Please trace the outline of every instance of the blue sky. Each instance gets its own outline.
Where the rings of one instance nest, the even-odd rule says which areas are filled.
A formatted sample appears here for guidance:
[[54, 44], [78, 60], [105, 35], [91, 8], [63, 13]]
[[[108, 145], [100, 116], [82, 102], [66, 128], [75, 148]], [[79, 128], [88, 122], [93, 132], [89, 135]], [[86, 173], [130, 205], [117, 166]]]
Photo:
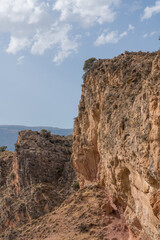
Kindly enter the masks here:
[[83, 64], [85, 60], [91, 57], [102, 58], [111, 58], [120, 54], [125, 51], [155, 51], [159, 49], [160, 45], [158, 38], [160, 34], [160, 0], [155, 1], [151, 0], [139, 1], [130, 0], [126, 1], [120, 0], [52, 0], [45, 1], [39, 0], [0, 0], [0, 61], [1, 65], [0, 76], [0, 106], [1, 110], [0, 117], [0, 124], [39, 126], [49, 126], [65, 128], [73, 128], [73, 118], [77, 116], [78, 110], [78, 104], [80, 99], [83, 70]]

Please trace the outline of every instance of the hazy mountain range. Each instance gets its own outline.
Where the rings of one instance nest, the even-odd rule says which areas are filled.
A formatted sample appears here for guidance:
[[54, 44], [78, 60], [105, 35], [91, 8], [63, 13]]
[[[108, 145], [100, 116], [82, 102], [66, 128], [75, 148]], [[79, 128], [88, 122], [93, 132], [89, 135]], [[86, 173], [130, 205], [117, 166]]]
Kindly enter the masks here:
[[4, 146], [3, 145], [7, 146], [7, 150], [14, 151], [14, 144], [15, 144], [17, 140], [18, 132], [23, 130], [27, 130], [31, 129], [33, 131], [40, 131], [41, 129], [45, 129], [53, 134], [60, 135], [64, 135], [64, 136], [72, 134], [72, 130], [74, 129], [62, 129], [54, 127], [46, 127], [42, 126], [36, 127], [32, 127], [16, 125], [0, 125], [0, 146]]

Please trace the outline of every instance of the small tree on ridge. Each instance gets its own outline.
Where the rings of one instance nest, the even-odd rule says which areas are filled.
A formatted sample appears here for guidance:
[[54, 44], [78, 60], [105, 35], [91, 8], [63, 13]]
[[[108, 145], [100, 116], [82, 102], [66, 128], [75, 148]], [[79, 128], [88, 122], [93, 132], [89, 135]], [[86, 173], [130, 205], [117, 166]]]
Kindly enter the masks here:
[[89, 70], [93, 62], [96, 61], [96, 58], [92, 57], [93, 58], [90, 58], [84, 62], [83, 70], [86, 72]]

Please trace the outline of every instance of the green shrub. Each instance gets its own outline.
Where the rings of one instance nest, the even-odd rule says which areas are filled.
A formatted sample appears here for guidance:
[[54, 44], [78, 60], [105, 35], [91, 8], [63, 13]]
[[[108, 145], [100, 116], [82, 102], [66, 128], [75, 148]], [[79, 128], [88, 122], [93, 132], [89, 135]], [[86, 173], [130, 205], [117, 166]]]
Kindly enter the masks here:
[[2, 152], [6, 151], [7, 147], [8, 146], [1, 146], [0, 148], [0, 152]]
[[96, 58], [92, 57], [93, 58], [90, 58], [84, 62], [83, 70], [86, 72], [89, 70], [93, 62], [96, 61]]
[[80, 187], [78, 182], [76, 182], [78, 181], [74, 182], [72, 186], [74, 187], [72, 188], [76, 191], [79, 190]]
[[43, 129], [40, 131], [40, 135], [44, 137], [49, 138], [51, 136], [51, 132], [46, 130], [47, 129]]

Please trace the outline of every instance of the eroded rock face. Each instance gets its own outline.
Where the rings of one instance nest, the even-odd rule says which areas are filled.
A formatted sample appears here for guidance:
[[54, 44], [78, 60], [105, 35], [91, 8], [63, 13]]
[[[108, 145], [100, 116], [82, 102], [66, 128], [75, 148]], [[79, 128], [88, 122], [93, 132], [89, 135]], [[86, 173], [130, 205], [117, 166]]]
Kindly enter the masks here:
[[7, 151], [3, 153], [0, 153], [0, 233], [7, 237], [7, 232], [12, 233], [11, 229], [15, 229], [20, 226], [40, 217], [53, 210], [54, 208], [59, 206], [71, 193], [71, 186], [74, 180], [75, 176], [73, 169], [72, 169], [70, 160], [72, 149], [72, 138], [64, 137], [56, 135], [52, 135], [46, 132], [41, 133], [29, 131], [23, 131], [19, 133], [18, 139], [14, 153]]
[[89, 71], [85, 74], [84, 81], [79, 109], [79, 114], [75, 121], [73, 137], [73, 165], [78, 175], [82, 187], [89, 182], [96, 182], [107, 189], [112, 200], [116, 204], [119, 209], [123, 209], [123, 213], [130, 230], [130, 240], [137, 239], [156, 240], [160, 239], [160, 53], [131, 53], [127, 52], [111, 60], [99, 60], [95, 61]]

